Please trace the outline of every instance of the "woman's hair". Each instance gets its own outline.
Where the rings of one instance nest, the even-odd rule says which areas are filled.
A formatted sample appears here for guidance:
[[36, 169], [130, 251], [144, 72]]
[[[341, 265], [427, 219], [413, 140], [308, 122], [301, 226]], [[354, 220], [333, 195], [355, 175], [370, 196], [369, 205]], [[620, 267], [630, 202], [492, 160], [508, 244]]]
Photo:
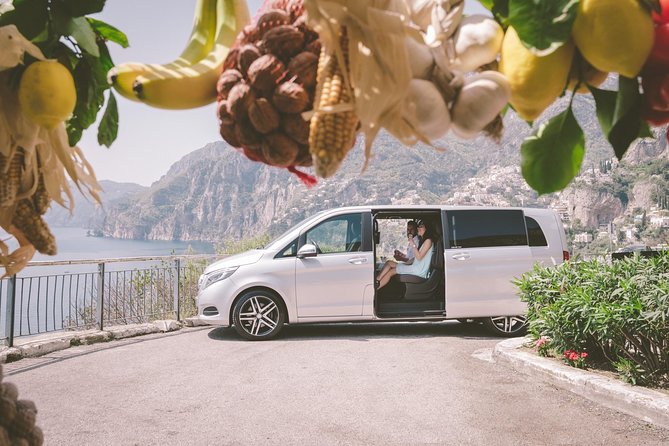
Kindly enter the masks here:
[[425, 225], [425, 232], [423, 236], [421, 237], [420, 242], [418, 248], [419, 249], [421, 248], [423, 243], [428, 239], [431, 239], [433, 244], [434, 244], [434, 237], [431, 225], [425, 220], [417, 220], [417, 227], [421, 225]]

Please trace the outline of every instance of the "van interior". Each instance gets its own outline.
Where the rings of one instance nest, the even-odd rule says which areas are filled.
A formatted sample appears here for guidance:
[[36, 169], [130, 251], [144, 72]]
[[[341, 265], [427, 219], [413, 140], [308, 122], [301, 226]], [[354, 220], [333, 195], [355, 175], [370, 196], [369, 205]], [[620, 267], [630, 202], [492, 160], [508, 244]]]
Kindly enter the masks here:
[[406, 253], [408, 242], [406, 231], [409, 220], [421, 220], [425, 222], [427, 231], [433, 236], [433, 252], [427, 278], [406, 274], [398, 274], [392, 277], [389, 283], [375, 292], [375, 313], [380, 318], [418, 318], [441, 317], [445, 316], [444, 238], [441, 213], [437, 211], [412, 211], [380, 211], [374, 214], [373, 225], [374, 255], [376, 264], [375, 275], [379, 272], [387, 260], [395, 261], [392, 254], [396, 249]]

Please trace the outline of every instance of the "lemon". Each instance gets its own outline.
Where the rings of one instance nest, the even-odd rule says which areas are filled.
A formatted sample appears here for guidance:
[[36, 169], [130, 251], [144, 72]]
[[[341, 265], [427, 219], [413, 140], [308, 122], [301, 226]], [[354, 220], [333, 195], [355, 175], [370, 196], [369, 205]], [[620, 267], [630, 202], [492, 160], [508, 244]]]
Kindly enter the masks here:
[[19, 102], [22, 110], [27, 117], [36, 124], [50, 129], [69, 118], [73, 111], [76, 103], [76, 92], [74, 80], [70, 72], [65, 66], [54, 60], [47, 60], [43, 61], [37, 61], [28, 66], [21, 77], [18, 94]]
[[624, 76], [632, 78], [638, 75], [652, 48], [654, 39], [654, 27], [651, 15], [641, 4], [640, 0], [581, 0], [578, 9], [572, 30], [572, 36], [576, 45], [586, 60], [597, 69], [603, 72], [617, 72]]
[[523, 45], [517, 33], [513, 27], [508, 27], [502, 45], [499, 71], [508, 78], [511, 88], [511, 98], [510, 102], [520, 117], [529, 121], [536, 119], [562, 92], [566, 84], [574, 52], [574, 43], [570, 40], [550, 54], [541, 57], [534, 54]]

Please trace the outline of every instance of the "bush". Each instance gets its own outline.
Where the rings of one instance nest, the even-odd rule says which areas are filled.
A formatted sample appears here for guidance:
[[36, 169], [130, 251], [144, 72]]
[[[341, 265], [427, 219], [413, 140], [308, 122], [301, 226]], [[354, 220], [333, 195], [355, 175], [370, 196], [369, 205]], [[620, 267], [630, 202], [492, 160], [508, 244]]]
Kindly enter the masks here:
[[635, 256], [615, 261], [610, 264], [597, 260], [582, 262], [568, 262], [554, 268], [543, 268], [538, 266], [515, 282], [520, 290], [521, 299], [528, 304], [529, 333], [536, 339], [546, 338], [547, 349], [558, 352], [587, 352], [587, 363], [594, 364], [602, 363], [612, 370], [617, 370], [623, 379], [634, 384], [667, 387], [669, 383], [669, 251], [652, 258]]

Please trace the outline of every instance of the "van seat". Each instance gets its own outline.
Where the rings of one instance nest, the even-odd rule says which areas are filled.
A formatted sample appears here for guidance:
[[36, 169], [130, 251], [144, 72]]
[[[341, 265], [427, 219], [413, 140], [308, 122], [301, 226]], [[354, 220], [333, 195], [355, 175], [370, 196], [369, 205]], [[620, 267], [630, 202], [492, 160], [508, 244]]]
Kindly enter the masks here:
[[406, 290], [404, 300], [417, 301], [435, 299], [439, 299], [443, 292], [444, 264], [444, 246], [441, 238], [438, 238], [433, 248], [434, 250], [430, 264], [429, 274], [427, 278], [423, 278], [418, 276], [405, 274], [397, 275], [400, 282], [403, 282], [406, 286]]

